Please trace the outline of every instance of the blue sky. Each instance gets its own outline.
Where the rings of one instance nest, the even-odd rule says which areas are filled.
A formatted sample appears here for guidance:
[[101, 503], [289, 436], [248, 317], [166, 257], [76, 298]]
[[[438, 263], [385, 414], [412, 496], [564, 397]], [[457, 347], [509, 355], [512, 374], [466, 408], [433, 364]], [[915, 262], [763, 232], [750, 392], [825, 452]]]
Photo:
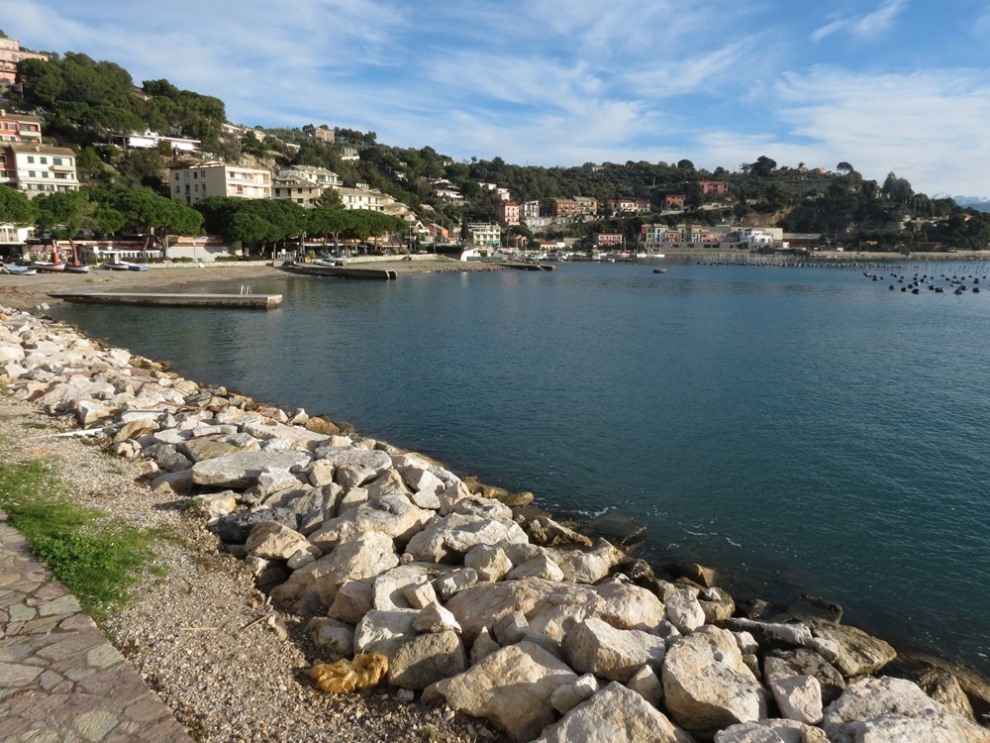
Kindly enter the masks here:
[[381, 143], [405, 147], [429, 146], [458, 160], [500, 157], [511, 163], [551, 166], [603, 162], [691, 160], [697, 167], [737, 169], [765, 154], [780, 165], [834, 168], [842, 160], [879, 183], [892, 171], [927, 193], [990, 197], [990, 88], [990, 4], [976, 0], [694, 0], [611, 0], [607, 3], [576, 0], [304, 0], [295, 4], [256, 0], [100, 0], [3, 0], [0, 28], [31, 50], [76, 51], [121, 64], [139, 82], [163, 77], [179, 87], [224, 99], [229, 120], [250, 126], [299, 127], [312, 122], [376, 132]]

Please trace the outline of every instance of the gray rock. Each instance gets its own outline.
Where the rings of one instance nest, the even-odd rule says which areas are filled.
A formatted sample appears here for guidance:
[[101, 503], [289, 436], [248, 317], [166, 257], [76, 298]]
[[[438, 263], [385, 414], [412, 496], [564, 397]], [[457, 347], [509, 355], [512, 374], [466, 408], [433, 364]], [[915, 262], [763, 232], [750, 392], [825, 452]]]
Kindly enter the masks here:
[[868, 674], [876, 673], [896, 657], [896, 651], [889, 644], [858, 629], [850, 626], [834, 624], [823, 620], [814, 620], [810, 626], [817, 637], [822, 637], [837, 644], [839, 649], [838, 657], [832, 662], [847, 678]]
[[579, 704], [592, 697], [600, 688], [597, 678], [592, 674], [585, 674], [577, 679], [571, 684], [558, 687], [551, 696], [551, 704], [558, 713], [565, 714]]
[[313, 617], [307, 625], [307, 633], [324, 660], [333, 661], [352, 656], [354, 641], [354, 631], [352, 627], [340, 621], [327, 617]]
[[829, 743], [828, 739], [822, 730], [796, 721], [776, 719], [769, 719], [735, 724], [715, 734], [714, 743]]
[[432, 684], [463, 672], [467, 669], [467, 660], [459, 635], [451, 630], [422, 635], [401, 644], [391, 657], [388, 672], [388, 681], [393, 686], [414, 690], [423, 690]]
[[419, 612], [412, 610], [396, 610], [386, 611], [370, 610], [355, 627], [354, 653], [382, 652], [391, 658], [403, 644], [414, 639], [416, 635], [413, 624]]
[[284, 451], [243, 451], [199, 462], [193, 465], [193, 481], [200, 485], [219, 487], [246, 488], [256, 484], [262, 472], [278, 470], [292, 471], [302, 469], [311, 461], [311, 457], [307, 452], [288, 450]]
[[259, 523], [274, 521], [290, 528], [295, 528], [297, 522], [295, 514], [285, 509], [264, 509], [259, 511], [245, 512], [238, 512], [222, 516], [215, 521], [207, 524], [207, 528], [221, 539], [224, 543], [243, 544], [247, 540], [253, 528]]

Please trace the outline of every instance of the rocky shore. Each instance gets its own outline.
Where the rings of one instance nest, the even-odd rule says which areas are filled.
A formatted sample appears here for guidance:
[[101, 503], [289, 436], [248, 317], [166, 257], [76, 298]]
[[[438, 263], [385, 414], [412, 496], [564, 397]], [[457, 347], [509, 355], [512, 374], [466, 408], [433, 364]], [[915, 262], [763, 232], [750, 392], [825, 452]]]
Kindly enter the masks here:
[[[165, 522], [180, 530], [183, 543], [164, 548], [161, 558], [173, 568], [106, 628], [196, 738], [202, 740], [356, 740], [677, 741], [833, 743], [914, 741], [990, 743], [990, 686], [973, 675], [934, 662], [906, 664], [889, 644], [841, 622], [841, 609], [809, 597], [784, 610], [758, 602], [737, 603], [704, 565], [649, 566], [607, 542], [578, 534], [530, 505], [531, 494], [506, 492], [458, 475], [424, 456], [357, 435], [322, 417], [267, 406], [220, 388], [203, 387], [119, 348], [104, 347], [67, 326], [14, 309], [0, 307], [0, 379], [8, 393], [0, 432], [12, 437], [17, 415], [40, 411], [77, 435], [45, 438], [37, 448], [18, 441], [25, 455], [44, 455], [61, 440], [80, 448], [73, 478], [84, 498], [148, 523]], [[122, 469], [113, 485], [94, 478], [85, 456]], [[103, 457], [83, 440], [96, 443], [114, 457]]]

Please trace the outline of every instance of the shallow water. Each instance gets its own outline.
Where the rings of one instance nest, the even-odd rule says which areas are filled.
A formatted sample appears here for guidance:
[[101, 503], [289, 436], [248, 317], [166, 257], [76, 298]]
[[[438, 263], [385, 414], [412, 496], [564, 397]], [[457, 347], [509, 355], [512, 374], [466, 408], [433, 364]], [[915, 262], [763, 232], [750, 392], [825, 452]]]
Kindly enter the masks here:
[[[513, 489], [529, 489], [550, 510], [591, 515], [612, 509], [648, 524], [647, 554], [659, 560], [692, 559], [715, 565], [755, 592], [781, 599], [807, 592], [844, 604], [847, 621], [904, 644], [989, 670], [990, 622], [990, 524], [982, 515], [990, 491], [985, 463], [990, 460], [990, 398], [987, 394], [990, 292], [962, 295], [889, 291], [892, 280], [868, 281], [862, 269], [711, 266], [681, 263], [661, 275], [642, 265], [561, 265], [557, 271], [407, 275], [394, 282], [347, 282], [293, 277], [252, 289], [285, 293], [284, 308], [268, 312], [72, 306], [52, 312], [93, 334], [151, 357], [171, 359], [183, 376], [238, 388], [254, 397], [352, 422], [361, 432], [436, 456], [455, 469]], [[984, 265], [908, 264], [909, 273], [983, 275]]]

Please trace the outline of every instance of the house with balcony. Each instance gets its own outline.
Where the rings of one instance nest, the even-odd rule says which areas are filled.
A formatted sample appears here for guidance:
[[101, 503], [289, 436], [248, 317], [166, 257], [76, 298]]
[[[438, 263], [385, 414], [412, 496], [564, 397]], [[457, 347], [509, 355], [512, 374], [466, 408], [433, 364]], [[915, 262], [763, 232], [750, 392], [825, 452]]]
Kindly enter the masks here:
[[382, 194], [378, 191], [367, 188], [357, 188], [339, 187], [334, 189], [339, 193], [345, 208], [350, 210], [361, 209], [375, 211], [383, 211]]
[[726, 195], [728, 192], [728, 183], [723, 180], [699, 180], [698, 184], [701, 190], [702, 195]]
[[325, 124], [315, 126], [312, 124], [308, 124], [302, 127], [303, 133], [312, 138], [320, 142], [327, 144], [334, 144], [335, 140], [335, 133], [334, 129]]
[[578, 204], [579, 214], [585, 216], [595, 216], [598, 212], [598, 200], [592, 197], [576, 196], [573, 200]]
[[520, 203], [520, 218], [523, 220], [527, 220], [540, 217], [540, 204], [539, 200], [531, 200]]
[[19, 40], [8, 38], [0, 38], [0, 84], [12, 84], [16, 82], [16, 73], [18, 63], [26, 59], [37, 59], [46, 62], [50, 59], [47, 55], [21, 50]]
[[671, 194], [665, 194], [662, 201], [662, 209], [665, 211], [683, 210], [685, 206], [685, 202], [686, 198], [684, 194], [678, 193], [673, 193]]
[[293, 201], [307, 209], [316, 207], [326, 188], [304, 179], [298, 178], [287, 178], [277, 175], [272, 178], [272, 199]]
[[499, 203], [497, 210], [500, 223], [507, 226], [515, 226], [520, 224], [520, 206], [517, 202], [509, 201], [504, 201]]
[[341, 185], [341, 179], [335, 172], [323, 167], [306, 165], [295, 165], [281, 169], [277, 174], [280, 178], [305, 180], [325, 188], [335, 188]]
[[471, 245], [479, 247], [498, 247], [501, 243], [501, 228], [499, 224], [483, 223], [472, 223], [468, 225], [468, 230]]
[[652, 202], [648, 199], [639, 199], [628, 197], [608, 199], [605, 203], [607, 208], [614, 214], [649, 214], [652, 210]]
[[252, 199], [267, 199], [272, 197], [272, 173], [266, 169], [253, 168], [220, 162], [205, 162], [180, 165], [169, 169], [169, 186], [171, 198], [190, 206], [209, 196]]
[[35, 116], [10, 112], [0, 109], [0, 142], [42, 144], [41, 119]]
[[79, 185], [76, 169], [76, 154], [72, 149], [35, 144], [17, 143], [5, 144], [0, 151], [0, 183], [21, 190], [31, 199], [40, 193], [79, 190]]
[[163, 142], [167, 144], [173, 152], [185, 152], [190, 153], [198, 151], [201, 146], [201, 141], [196, 139], [168, 136], [149, 130], [143, 132], [121, 133], [113, 133], [110, 139], [111, 143], [120, 147], [125, 150], [132, 149], [150, 149], [155, 148]]
[[594, 233], [592, 237], [592, 243], [594, 247], [607, 250], [623, 246], [623, 235], [620, 233]]
[[578, 201], [573, 199], [555, 198], [552, 201], [553, 216], [558, 219], [565, 218], [563, 219], [574, 218], [580, 215], [581, 211], [581, 206]]

